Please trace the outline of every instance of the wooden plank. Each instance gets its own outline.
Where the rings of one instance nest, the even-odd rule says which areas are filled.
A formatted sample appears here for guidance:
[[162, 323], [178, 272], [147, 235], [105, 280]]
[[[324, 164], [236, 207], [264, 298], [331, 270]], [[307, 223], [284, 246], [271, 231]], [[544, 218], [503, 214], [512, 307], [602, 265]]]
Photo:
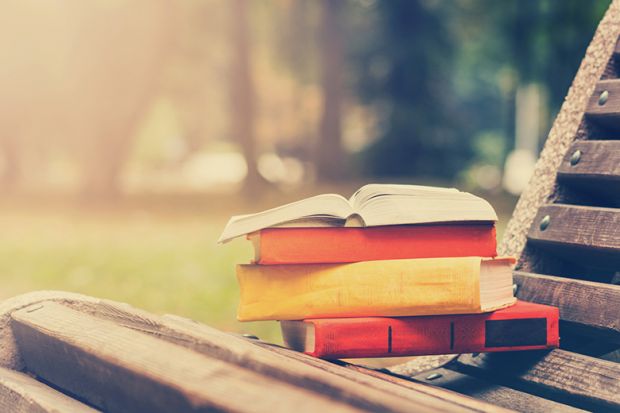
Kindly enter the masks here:
[[[590, 119], [595, 121], [611, 129], [616, 130], [620, 129], [620, 123], [617, 121], [620, 120], [620, 79], [611, 79], [607, 80], [602, 80], [598, 82], [593, 93], [589, 98], [586, 110], [586, 116]], [[601, 95], [606, 92], [607, 94], [607, 100], [601, 99]]]
[[[577, 206], [558, 204], [551, 204], [540, 208], [528, 233], [528, 242], [547, 248], [551, 252], [565, 259], [576, 262], [581, 265], [605, 267], [615, 269], [620, 263], [620, 209]], [[542, 224], [545, 217], [549, 217], [549, 222], [546, 227]]]
[[620, 206], [620, 141], [576, 141], [566, 153], [557, 173], [558, 180], [564, 185], [566, 185], [593, 200], [597, 205], [612, 206]]
[[[329, 398], [342, 401], [362, 409], [376, 411], [495, 411], [496, 407], [468, 397], [417, 383], [413, 383], [413, 387], [406, 389], [368, 375], [359, 374], [341, 366], [285, 349], [222, 332], [205, 325], [177, 316], [157, 316], [128, 305], [106, 300], [85, 300], [81, 297], [69, 299], [63, 296], [46, 298], [58, 300], [64, 305], [123, 326], [193, 350], [214, 358], [234, 364], [272, 378], [322, 394]], [[46, 297], [37, 297], [37, 302], [44, 301]], [[22, 304], [18, 308], [26, 306]]]
[[597, 410], [605, 409], [618, 411], [620, 407], [620, 364], [561, 350], [552, 350], [547, 352], [541, 351], [519, 352], [472, 355], [463, 355], [447, 367], [463, 373], [485, 378], [506, 386], [588, 410]]
[[157, 325], [152, 322], [145, 324], [137, 323], [133, 327], [175, 342], [177, 341], [193, 349], [243, 366], [266, 375], [280, 379], [295, 385], [329, 394], [333, 398], [341, 399], [354, 404], [362, 403], [376, 411], [425, 411], [431, 409], [442, 409], [487, 412], [499, 412], [498, 407], [448, 391], [404, 380], [392, 380], [392, 376], [377, 374], [371, 370], [336, 364], [287, 349], [258, 341], [245, 339], [227, 334], [202, 324], [181, 317], [166, 315], [160, 319]]
[[522, 300], [554, 306], [560, 308], [560, 318], [568, 327], [572, 327], [587, 334], [595, 333], [596, 337], [605, 337], [607, 340], [620, 343], [620, 286], [530, 273], [516, 271], [512, 274], [517, 285], [517, 297]]
[[94, 413], [98, 411], [46, 385], [23, 373], [11, 370], [0, 368], [0, 412], [28, 413]]
[[564, 404], [556, 402], [503, 386], [481, 379], [470, 376], [444, 368], [440, 368], [429, 372], [421, 373], [412, 377], [412, 379], [429, 384], [461, 393], [500, 406], [522, 412], [536, 413], [583, 412], [583, 410]]
[[[607, 182], [620, 182], [620, 141], [576, 141], [566, 153], [558, 170], [558, 177], [565, 180], [581, 180], [592, 181], [597, 180]], [[615, 189], [610, 186], [609, 190]]]
[[361, 410], [292, 385], [269, 378], [137, 331], [81, 313], [56, 303], [44, 302], [12, 313], [12, 328], [27, 369], [43, 379], [105, 411], [132, 412], [136, 411], [153, 412], [196, 412], [219, 411], [258, 412], [297, 411], [314, 412], [324, 410], [351, 412]]

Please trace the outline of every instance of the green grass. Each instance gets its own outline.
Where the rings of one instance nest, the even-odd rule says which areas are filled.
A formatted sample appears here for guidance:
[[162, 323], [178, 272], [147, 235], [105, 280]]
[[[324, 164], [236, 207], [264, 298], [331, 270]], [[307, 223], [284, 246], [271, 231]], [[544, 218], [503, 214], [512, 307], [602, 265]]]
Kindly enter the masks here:
[[277, 341], [276, 322], [240, 324], [235, 321], [238, 294], [234, 270], [235, 263], [248, 262], [252, 254], [251, 247], [241, 239], [222, 246], [215, 242], [227, 217], [203, 216], [191, 213], [101, 212], [57, 211], [5, 208], [0, 211], [0, 224], [2, 231], [0, 238], [0, 299], [34, 290], [47, 289], [71, 291], [124, 302], [157, 313], [173, 313], [211, 324], [226, 330], [254, 333], [265, 339]]
[[[250, 244], [241, 239], [222, 245], [215, 244], [219, 234], [230, 215], [262, 208], [301, 197], [294, 194], [286, 194], [266, 201], [269, 205], [245, 203], [237, 198], [222, 199], [215, 206], [210, 198], [186, 201], [176, 205], [169, 201], [140, 200], [111, 208], [79, 208], [64, 202], [48, 204], [36, 200], [18, 205], [0, 205], [0, 300], [29, 291], [47, 289], [70, 291], [128, 303], [155, 313], [171, 313], [195, 319], [227, 331], [248, 332], [273, 342], [280, 342], [279, 329], [276, 322], [238, 323], [235, 316], [238, 299], [238, 290], [234, 273], [235, 264], [248, 262], [253, 254]], [[498, 233], [503, 229], [512, 201], [500, 201], [494, 204], [504, 205], [499, 210], [501, 218]]]

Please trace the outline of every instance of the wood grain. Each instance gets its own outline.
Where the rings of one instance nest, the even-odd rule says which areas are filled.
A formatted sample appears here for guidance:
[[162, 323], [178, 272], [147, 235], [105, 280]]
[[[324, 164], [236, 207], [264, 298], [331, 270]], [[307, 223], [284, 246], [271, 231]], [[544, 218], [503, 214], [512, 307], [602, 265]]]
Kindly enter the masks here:
[[[568, 260], [573, 260], [582, 265], [616, 268], [620, 263], [620, 209], [577, 206], [558, 204], [544, 206], [540, 208], [528, 233], [528, 242], [547, 248], [550, 252]], [[550, 217], [550, 222], [546, 229], [542, 229], [540, 224], [545, 216]]]
[[59, 304], [45, 302], [12, 313], [14, 333], [27, 370], [105, 411], [126, 412], [146, 411], [151, 412], [179, 412], [234, 411], [247, 412], [308, 411], [361, 411], [352, 406], [329, 399], [295, 386], [269, 378], [154, 337], [81, 313]]
[[620, 208], [620, 140], [609, 140], [587, 141], [581, 140], [574, 143], [565, 155], [558, 169], [557, 177], [558, 181], [556, 203], [615, 208]]
[[[610, 79], [608, 80], [602, 80], [598, 82], [593, 93], [589, 98], [586, 110], [586, 116], [590, 119], [600, 123], [611, 129], [617, 130], [620, 126], [619, 119], [620, 121], [620, 79]], [[599, 104], [599, 98], [605, 90], [608, 94], [607, 101], [603, 104]]]
[[[580, 179], [589, 181], [598, 180], [609, 182], [620, 182], [620, 141], [576, 141], [567, 152], [562, 161], [558, 170], [558, 177], [565, 180], [576, 180]], [[571, 163], [571, 159], [577, 150], [581, 154], [577, 163]], [[615, 189], [610, 186], [609, 189]]]
[[[495, 411], [496, 407], [474, 399], [447, 391], [416, 383], [406, 388], [367, 374], [359, 374], [347, 368], [282, 348], [223, 332], [202, 324], [181, 317], [169, 315], [160, 317], [128, 305], [111, 301], [90, 299], [69, 301], [63, 300], [62, 304], [87, 314], [192, 350], [223, 361], [248, 369], [268, 378], [273, 378], [320, 394], [334, 400], [338, 400], [364, 410], [383, 411]], [[45, 301], [38, 297], [37, 302]]]
[[342, 400], [355, 405], [377, 411], [420, 411], [437, 410], [498, 411], [495, 406], [445, 390], [403, 380], [392, 380], [392, 376], [377, 374], [371, 370], [339, 365], [284, 348], [254, 340], [250, 340], [231, 335], [178, 316], [164, 316], [157, 331], [152, 330], [152, 334], [158, 335], [166, 339], [181, 342], [193, 349], [246, 367], [262, 374], [280, 379], [292, 384], [317, 391], [336, 399]]
[[561, 320], [571, 326], [578, 328], [582, 334], [593, 334], [597, 337], [603, 337], [608, 340], [620, 343], [620, 286], [544, 275], [520, 272], [516, 271], [513, 275], [517, 288], [517, 297], [522, 300], [559, 307]]
[[481, 379], [444, 368], [440, 368], [432, 371], [419, 374], [412, 377], [414, 380], [427, 383], [474, 397], [496, 405], [522, 412], [535, 413], [583, 412], [583, 410], [564, 404], [556, 402], [503, 386]]
[[0, 412], [27, 413], [94, 413], [98, 411], [46, 385], [23, 373], [7, 369], [0, 368]]
[[477, 356], [469, 355], [462, 355], [453, 363], [447, 367], [463, 373], [481, 377], [506, 386], [588, 410], [620, 410], [620, 364], [561, 350], [552, 350], [547, 352], [522, 352], [486, 354]]

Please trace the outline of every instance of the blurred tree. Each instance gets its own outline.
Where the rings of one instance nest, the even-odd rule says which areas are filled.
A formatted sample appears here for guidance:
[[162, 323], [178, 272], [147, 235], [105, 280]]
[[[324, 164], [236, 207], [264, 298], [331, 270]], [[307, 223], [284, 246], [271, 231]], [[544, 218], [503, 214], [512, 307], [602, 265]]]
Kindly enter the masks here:
[[[158, 87], [159, 74], [167, 49], [169, 9], [168, 2], [147, 0], [123, 2], [65, 0], [52, 3], [25, 0], [5, 2], [0, 19], [0, 87], [4, 91], [0, 103], [0, 121], [8, 138], [2, 146], [8, 167], [5, 179], [13, 182], [18, 175], [16, 165], [22, 164], [21, 171], [35, 177], [44, 176], [49, 170], [45, 162], [54, 157], [73, 160], [79, 166], [84, 195], [100, 197], [112, 197], [119, 192], [119, 177], [129, 157], [135, 130]], [[11, 144], [12, 139], [20, 145]]]
[[490, 136], [509, 142], [503, 146], [506, 150], [511, 147], [515, 125], [515, 95], [520, 84], [535, 83], [548, 91], [549, 107], [545, 115], [551, 120], [561, 104], [597, 24], [610, 1], [586, 2], [579, 0], [506, 0], [501, 2], [490, 0], [447, 2], [416, 0], [356, 1], [357, 9], [366, 9], [366, 20], [375, 23], [377, 28], [355, 31], [354, 66], [358, 72], [356, 85], [360, 96], [364, 101], [374, 104], [382, 118], [378, 140], [363, 153], [363, 165], [367, 172], [383, 176], [429, 175], [439, 178], [452, 178], [474, 159], [478, 138], [491, 142]]
[[221, 103], [230, 95], [228, 85], [219, 80], [228, 76], [230, 64], [230, 32], [227, 18], [230, 11], [228, 5], [216, 0], [187, 0], [175, 3], [176, 8], [173, 40], [174, 44], [170, 58], [165, 67], [164, 92], [173, 103], [177, 119], [180, 125], [178, 140], [181, 150], [174, 160], [178, 166], [200, 151], [211, 141], [225, 137], [229, 132], [228, 120], [229, 108]]
[[342, 22], [342, 12], [343, 2], [339, 0], [321, 0], [321, 25], [319, 29], [319, 44], [321, 55], [321, 83], [323, 98], [323, 105], [319, 131], [319, 138], [317, 142], [315, 164], [318, 179], [322, 181], [336, 181], [341, 180], [345, 177], [346, 169], [344, 153], [341, 140], [342, 136], [342, 128], [341, 111], [343, 88], [342, 80], [344, 68]]
[[[514, 146], [516, 101], [517, 91], [533, 84], [542, 92], [540, 139], [545, 136], [554, 117], [562, 103], [596, 27], [609, 4], [608, 0], [589, 2], [578, 0], [507, 0], [500, 2], [489, 0], [480, 0], [471, 2], [459, 2], [457, 7], [447, 17], [457, 45], [457, 53], [453, 63], [455, 67], [454, 90], [460, 102], [460, 107], [471, 128], [476, 146], [480, 148], [495, 141], [494, 146], [503, 146], [503, 151], [493, 160], [497, 167], [501, 165], [508, 150]], [[477, 150], [476, 159], [485, 158], [484, 154]]]
[[253, 196], [260, 194], [260, 190], [266, 183], [259, 173], [257, 162], [257, 154], [255, 134], [255, 93], [252, 75], [248, 10], [249, 3], [245, 0], [232, 0], [231, 5], [231, 21], [233, 56], [231, 60], [230, 75], [231, 113], [230, 117], [232, 136], [241, 146], [247, 166], [247, 173], [244, 185], [245, 187], [244, 193]]
[[379, 139], [367, 149], [363, 155], [365, 170], [374, 175], [385, 176], [425, 175], [440, 178], [451, 178], [464, 167], [471, 154], [466, 125], [459, 115], [454, 94], [451, 89], [455, 40], [451, 37], [444, 16], [453, 5], [446, 2], [433, 2], [418, 0], [395, 0], [369, 3], [375, 13], [380, 29], [374, 38], [360, 37], [369, 44], [356, 56], [358, 71], [358, 88], [363, 99], [376, 105], [384, 114]]

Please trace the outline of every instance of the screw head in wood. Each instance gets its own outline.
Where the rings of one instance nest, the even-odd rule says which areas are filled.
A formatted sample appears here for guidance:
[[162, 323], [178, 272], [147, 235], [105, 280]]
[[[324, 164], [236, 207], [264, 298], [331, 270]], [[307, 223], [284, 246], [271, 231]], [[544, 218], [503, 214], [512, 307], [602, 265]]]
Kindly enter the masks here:
[[598, 104], [602, 106], [603, 105], [607, 102], [609, 96], [609, 92], [606, 90], [605, 90], [599, 95]]
[[570, 162], [571, 166], [573, 166], [579, 163], [580, 159], [582, 154], [580, 150], [576, 150], [571, 156], [570, 158]]
[[541, 231], [543, 231], [547, 229], [550, 223], [550, 217], [548, 214], [541, 219], [539, 227]]
[[426, 380], [432, 381], [442, 377], [442, 374], [437, 373], [433, 373], [426, 377]]

